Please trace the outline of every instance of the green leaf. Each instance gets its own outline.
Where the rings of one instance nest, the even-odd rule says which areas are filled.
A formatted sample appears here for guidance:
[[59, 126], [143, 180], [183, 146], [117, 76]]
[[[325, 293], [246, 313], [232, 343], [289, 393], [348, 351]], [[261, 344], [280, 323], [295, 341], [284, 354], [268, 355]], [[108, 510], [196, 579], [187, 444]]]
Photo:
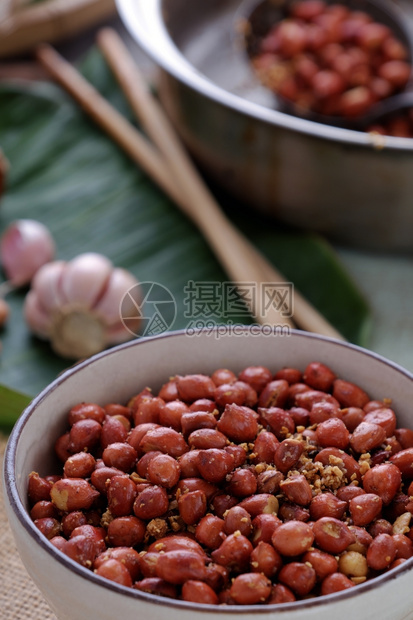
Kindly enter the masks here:
[[4, 431], [10, 431], [18, 417], [31, 401], [31, 397], [11, 389], [3, 385], [0, 385], [0, 429]]
[[[93, 251], [104, 253], [116, 264], [132, 271], [139, 280], [157, 282], [167, 287], [176, 299], [178, 311], [173, 329], [186, 328], [189, 319], [185, 315], [185, 287], [188, 282], [223, 282], [227, 278], [203, 238], [193, 225], [119, 149], [106, 135], [91, 122], [68, 96], [53, 84], [17, 85], [0, 86], [0, 144], [11, 165], [7, 190], [0, 207], [0, 232], [16, 218], [35, 218], [47, 225], [56, 240], [59, 259], [69, 260], [82, 252]], [[370, 314], [364, 300], [346, 274], [329, 245], [319, 237], [284, 229], [274, 222], [267, 221], [253, 211], [244, 211], [230, 200], [220, 196], [229, 215], [296, 286], [351, 341], [364, 344]], [[6, 386], [34, 396], [71, 363], [55, 355], [47, 343], [32, 337], [24, 323], [22, 309], [25, 291], [11, 293], [8, 298], [12, 311], [10, 320], [2, 335], [3, 346], [0, 365], [0, 381]], [[93, 49], [83, 66], [84, 73], [121, 112], [131, 116], [122, 94], [98, 52]], [[252, 319], [241, 312], [231, 320], [248, 324]]]

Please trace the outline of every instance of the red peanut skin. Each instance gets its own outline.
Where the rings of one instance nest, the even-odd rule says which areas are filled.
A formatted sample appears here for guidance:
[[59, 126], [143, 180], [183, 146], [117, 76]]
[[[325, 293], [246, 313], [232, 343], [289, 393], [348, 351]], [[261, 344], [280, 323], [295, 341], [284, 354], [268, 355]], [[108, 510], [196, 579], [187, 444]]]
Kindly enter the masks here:
[[234, 578], [230, 590], [230, 594], [233, 600], [238, 604], [251, 605], [265, 602], [271, 594], [271, 581], [264, 575], [257, 573], [245, 573]]
[[201, 556], [197, 553], [181, 550], [174, 550], [161, 554], [156, 565], [157, 576], [166, 581], [175, 585], [180, 585], [191, 579], [203, 581], [206, 575], [205, 563]]
[[344, 590], [349, 588], [354, 587], [355, 584], [347, 577], [343, 573], [334, 572], [326, 577], [323, 581], [321, 587], [321, 594], [324, 595], [330, 594]]
[[258, 432], [258, 424], [257, 420], [258, 416], [255, 411], [247, 407], [234, 404], [231, 404], [226, 406], [217, 424], [218, 430], [228, 437], [228, 439], [237, 443], [250, 442], [255, 440]]
[[260, 366], [249, 366], [244, 369], [240, 372], [238, 376], [239, 380], [248, 383], [259, 394], [272, 379], [272, 374], [270, 370], [266, 367]]
[[293, 562], [286, 564], [281, 570], [279, 574], [279, 580], [290, 588], [297, 596], [305, 596], [312, 590], [316, 582], [316, 574], [314, 569], [306, 564], [293, 561]]
[[193, 402], [201, 398], [212, 399], [214, 398], [215, 386], [211, 378], [205, 375], [197, 374], [192, 375], [177, 376], [175, 380], [179, 398], [186, 402]]
[[307, 524], [301, 521], [297, 521], [291, 520], [278, 526], [273, 533], [271, 541], [276, 550], [283, 555], [289, 557], [297, 556], [309, 550], [313, 543], [314, 539], [314, 535], [311, 527]]
[[311, 387], [316, 390], [328, 392], [331, 388], [336, 377], [335, 373], [327, 366], [320, 362], [311, 362], [306, 368], [303, 375], [303, 381]]
[[175, 599], [177, 596], [177, 587], [169, 583], [164, 580], [157, 577], [149, 577], [136, 582], [133, 587], [136, 589], [153, 594]]
[[58, 509], [67, 512], [75, 510], [89, 509], [93, 503], [99, 496], [99, 492], [94, 489], [86, 480], [79, 478], [67, 478], [55, 482], [51, 489], [50, 493], [52, 501]]
[[402, 479], [399, 468], [393, 463], [385, 463], [378, 465], [376, 465], [366, 472], [363, 479], [363, 489], [368, 493], [375, 493], [380, 497], [385, 505], [388, 505], [393, 499], [398, 491], [399, 491]]
[[299, 504], [301, 506], [308, 506], [312, 500], [312, 490], [306, 478], [302, 474], [298, 474], [289, 477], [280, 483], [280, 489], [285, 494], [289, 501]]
[[182, 589], [182, 599], [186, 601], [203, 604], [218, 605], [219, 601], [218, 597], [212, 588], [207, 584], [201, 581], [192, 580], [188, 580], [183, 584]]
[[206, 559], [205, 553], [200, 545], [194, 540], [188, 536], [184, 535], [169, 535], [171, 536], [164, 537], [152, 543], [148, 548], [149, 552], [166, 552], [179, 550], [194, 553], [198, 553], [202, 558]]
[[211, 514], [206, 514], [199, 522], [196, 529], [195, 536], [198, 542], [210, 549], [215, 549], [219, 547], [226, 536], [224, 531], [225, 523], [223, 519]]
[[230, 534], [223, 542], [218, 549], [214, 550], [211, 554], [213, 561], [229, 569], [232, 569], [240, 572], [248, 566], [251, 554], [253, 550], [251, 542], [245, 536]]
[[408, 479], [413, 479], [413, 448], [408, 448], [401, 451], [394, 455], [390, 459], [391, 463], [395, 464], [400, 470], [402, 475]]
[[342, 407], [358, 407], [363, 408], [370, 400], [370, 399], [366, 392], [354, 384], [340, 379], [335, 379], [333, 387], [333, 395], [338, 401]]
[[115, 582], [128, 587], [132, 587], [132, 579], [130, 574], [128, 570], [125, 565], [121, 562], [111, 557], [94, 571], [98, 575]]
[[336, 558], [332, 555], [322, 551], [315, 549], [311, 550], [304, 554], [302, 561], [305, 563], [309, 562], [316, 572], [317, 580], [322, 581], [330, 574], [338, 571], [338, 563]]
[[69, 411], [68, 420], [71, 427], [74, 423], [82, 419], [91, 419], [96, 421], [101, 424], [104, 422], [106, 415], [105, 409], [94, 403], [81, 403], [76, 405]]
[[366, 526], [376, 518], [380, 514], [382, 507], [382, 500], [378, 495], [371, 493], [366, 493], [350, 500], [349, 505], [349, 509], [354, 525], [359, 526]]
[[270, 543], [260, 542], [253, 550], [250, 557], [250, 563], [252, 571], [262, 573], [271, 580], [280, 569], [283, 564], [283, 560], [281, 555]]
[[378, 534], [373, 540], [368, 549], [366, 559], [369, 567], [375, 570], [382, 570], [388, 567], [393, 561], [395, 559], [397, 550], [396, 545], [391, 535], [387, 534]]
[[329, 517], [324, 517], [314, 522], [313, 531], [316, 543], [323, 550], [329, 553], [335, 554], [343, 552], [355, 540], [354, 535], [345, 523], [336, 519]]

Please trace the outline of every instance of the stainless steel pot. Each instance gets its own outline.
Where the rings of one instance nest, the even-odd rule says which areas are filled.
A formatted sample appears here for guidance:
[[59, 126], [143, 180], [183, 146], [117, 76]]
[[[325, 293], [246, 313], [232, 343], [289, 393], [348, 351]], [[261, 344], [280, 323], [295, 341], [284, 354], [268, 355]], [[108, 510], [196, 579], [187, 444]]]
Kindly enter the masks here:
[[409, 251], [413, 250], [413, 139], [372, 136], [365, 133], [328, 126], [287, 115], [275, 109], [272, 95], [256, 82], [236, 33], [236, 18], [242, 0], [117, 0], [119, 12], [127, 28], [138, 43], [161, 66], [160, 94], [164, 105], [191, 152], [211, 176], [228, 191], [251, 206], [292, 225], [321, 232], [333, 239], [366, 249]]

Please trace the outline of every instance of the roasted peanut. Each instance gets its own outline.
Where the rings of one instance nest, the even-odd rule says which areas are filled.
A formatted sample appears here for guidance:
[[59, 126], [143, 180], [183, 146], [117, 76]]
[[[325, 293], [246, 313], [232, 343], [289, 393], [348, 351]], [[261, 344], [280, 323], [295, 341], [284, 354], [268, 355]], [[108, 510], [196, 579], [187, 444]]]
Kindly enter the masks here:
[[274, 531], [271, 541], [276, 550], [283, 555], [288, 557], [301, 555], [310, 549], [314, 540], [314, 535], [311, 527], [307, 524], [301, 521], [296, 521], [292, 520], [278, 526]]
[[344, 590], [349, 588], [354, 587], [355, 584], [345, 575], [342, 573], [336, 572], [327, 576], [323, 581], [321, 585], [321, 591], [322, 595], [330, 594]]
[[120, 584], [128, 587], [132, 587], [132, 579], [130, 574], [128, 570], [125, 565], [121, 562], [113, 558], [109, 558], [108, 560], [95, 569], [95, 574]]
[[218, 483], [224, 480], [226, 476], [230, 473], [234, 466], [234, 458], [222, 449], [210, 448], [212, 449], [200, 450], [198, 456], [197, 465], [202, 478], [208, 482], [213, 483]]
[[310, 564], [315, 571], [317, 580], [322, 581], [330, 574], [338, 571], [338, 563], [336, 558], [331, 554], [315, 549], [306, 552], [301, 560], [306, 564]]
[[229, 569], [238, 572], [242, 572], [249, 564], [251, 554], [253, 550], [251, 542], [244, 536], [238, 532], [227, 536], [218, 548], [210, 553], [213, 561]]
[[94, 403], [79, 403], [73, 407], [69, 412], [68, 417], [68, 421], [71, 427], [77, 422], [84, 419], [91, 419], [101, 424], [104, 422], [106, 415], [105, 409]]
[[374, 538], [367, 551], [367, 562], [368, 566], [375, 570], [382, 570], [389, 566], [393, 561], [395, 559], [397, 550], [396, 545], [392, 536], [384, 533], [378, 535]]
[[127, 516], [132, 514], [133, 506], [137, 493], [136, 485], [134, 483], [130, 478], [120, 475], [122, 476], [113, 476], [110, 480], [107, 489], [108, 507], [113, 517]]
[[73, 424], [69, 433], [69, 442], [68, 447], [71, 452], [74, 453], [80, 452], [85, 450], [89, 451], [93, 449], [99, 441], [102, 429], [102, 425], [95, 420], [89, 418], [85, 418], [78, 421]]
[[161, 554], [156, 565], [156, 570], [158, 577], [170, 583], [177, 585], [183, 584], [187, 581], [193, 579], [203, 581], [206, 575], [205, 563], [201, 556], [197, 553], [184, 550], [172, 550]]
[[191, 449], [206, 450], [211, 448], [222, 449], [228, 444], [228, 439], [224, 434], [217, 430], [212, 428], [202, 428], [194, 431], [190, 434], [187, 440]]
[[213, 589], [207, 584], [201, 581], [193, 580], [188, 580], [183, 584], [182, 589], [182, 599], [187, 601], [204, 604], [218, 605], [219, 601], [217, 596]]
[[170, 598], [177, 598], [177, 588], [173, 584], [169, 583], [164, 580], [157, 577], [151, 578], [146, 578], [136, 582], [133, 586], [136, 589], [153, 594], [158, 595], [164, 596]]
[[194, 431], [205, 428], [210, 429], [214, 429], [217, 423], [216, 418], [211, 412], [196, 411], [192, 411], [183, 414], [181, 418], [181, 426], [184, 437], [186, 438]]
[[[400, 470], [394, 463], [382, 463], [384, 464], [377, 465], [368, 470], [364, 476], [363, 481], [363, 487], [366, 493], [373, 493], [379, 496], [385, 505], [390, 503], [390, 501], [394, 498], [400, 487], [401, 483], [401, 475]], [[390, 459], [393, 460], [394, 456]]]
[[382, 507], [382, 500], [378, 495], [371, 493], [365, 493], [350, 500], [349, 505], [349, 509], [354, 525], [359, 526], [364, 526], [370, 523], [380, 514]]
[[238, 469], [232, 473], [230, 480], [227, 486], [228, 493], [237, 497], [247, 497], [254, 494], [257, 490], [257, 477], [251, 470], [247, 469]]
[[160, 427], [148, 430], [142, 438], [139, 444], [139, 448], [145, 453], [155, 450], [158, 450], [171, 456], [176, 458], [187, 452], [189, 448], [181, 434], [171, 428]]
[[166, 454], [157, 454], [149, 463], [147, 470], [147, 477], [153, 484], [168, 488], [174, 487], [180, 479], [181, 471], [179, 464], [174, 458]]
[[244, 369], [240, 372], [238, 376], [239, 380], [248, 383], [259, 394], [272, 379], [272, 375], [270, 370], [263, 366], [249, 366]]
[[146, 488], [139, 493], [136, 498], [133, 505], [133, 510], [136, 516], [137, 517], [144, 520], [148, 520], [162, 516], [168, 509], [169, 505], [168, 497], [165, 488], [155, 485], [154, 485]]
[[128, 547], [118, 547], [109, 549], [101, 553], [95, 560], [94, 565], [95, 570], [109, 559], [113, 559], [117, 560], [126, 567], [129, 572], [133, 583], [141, 577], [140, 562], [140, 557], [137, 551]]
[[280, 482], [280, 490], [284, 493], [288, 500], [302, 506], [307, 506], [312, 500], [312, 490], [305, 476], [301, 474], [295, 474]]
[[102, 458], [107, 467], [114, 467], [122, 471], [127, 472], [131, 471], [135, 465], [137, 458], [137, 452], [130, 444], [126, 443], [114, 442], [107, 446], [103, 451]]
[[161, 426], [170, 427], [179, 432], [182, 430], [182, 417], [184, 414], [189, 412], [188, 406], [183, 402], [179, 400], [170, 401], [159, 407], [159, 411], [158, 420]]
[[111, 546], [116, 547], [133, 547], [143, 541], [146, 529], [145, 523], [140, 519], [133, 516], [124, 516], [113, 519], [109, 524], [107, 532], [108, 540]]
[[293, 591], [297, 596], [305, 596], [312, 590], [316, 582], [316, 574], [314, 569], [307, 564], [294, 561], [283, 566], [280, 571], [278, 576], [279, 580]]
[[304, 382], [314, 389], [326, 392], [330, 390], [336, 377], [335, 373], [327, 366], [320, 362], [312, 362], [306, 366], [303, 376]]
[[201, 398], [214, 399], [215, 385], [211, 378], [205, 375], [197, 374], [192, 375], [177, 376], [175, 380], [179, 398], [186, 402], [192, 402]]
[[81, 452], [72, 455], [66, 460], [63, 471], [66, 477], [82, 478], [86, 478], [90, 476], [94, 470], [96, 465], [96, 461], [94, 457], [89, 453], [85, 452]]
[[282, 556], [270, 543], [260, 542], [254, 549], [251, 554], [250, 559], [251, 571], [261, 573], [271, 579], [280, 569], [283, 564]]
[[225, 524], [224, 520], [212, 514], [208, 514], [200, 519], [196, 529], [195, 536], [197, 541], [209, 549], [215, 549], [219, 547], [226, 535], [224, 530]]
[[178, 500], [178, 508], [180, 516], [187, 525], [196, 525], [205, 514], [207, 507], [207, 501], [205, 493], [199, 490], [195, 490], [181, 495]]
[[354, 535], [345, 523], [337, 519], [330, 517], [322, 517], [315, 522], [312, 530], [315, 538], [316, 544], [324, 551], [335, 554], [345, 551], [349, 545], [355, 541]]
[[[311, 501], [309, 508], [311, 518], [315, 521], [323, 517], [332, 517], [338, 519], [342, 518], [347, 508], [347, 501], [344, 501], [332, 493], [326, 492], [315, 496]], [[350, 487], [342, 487], [346, 489]]]
[[226, 535], [232, 534], [238, 531], [244, 536], [249, 537], [251, 533], [252, 529], [251, 518], [249, 514], [245, 509], [240, 506], [234, 506], [227, 511], [224, 516], [224, 531]]
[[235, 577], [230, 589], [230, 594], [235, 603], [239, 604], [250, 605], [258, 603], [262, 603], [266, 601], [270, 595], [271, 591], [271, 582], [265, 575], [257, 573], [246, 573]]
[[68, 478], [57, 481], [52, 487], [50, 492], [51, 500], [58, 510], [69, 512], [75, 510], [86, 510], [90, 508], [95, 500], [99, 497], [99, 492], [92, 487], [86, 480], [79, 478]]
[[232, 441], [239, 443], [251, 441], [254, 441], [257, 435], [258, 430], [257, 413], [248, 407], [243, 406], [239, 406], [235, 404], [231, 404], [226, 406], [217, 424], [217, 429]]

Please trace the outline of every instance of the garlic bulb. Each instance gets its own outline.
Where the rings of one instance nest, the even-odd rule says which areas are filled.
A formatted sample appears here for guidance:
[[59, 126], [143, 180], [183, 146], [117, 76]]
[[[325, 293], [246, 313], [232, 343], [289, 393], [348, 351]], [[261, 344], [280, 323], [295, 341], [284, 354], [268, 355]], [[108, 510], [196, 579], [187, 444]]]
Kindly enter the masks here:
[[42, 266], [52, 260], [55, 254], [55, 244], [48, 229], [41, 223], [35, 220], [23, 219], [14, 222], [9, 226], [3, 234], [0, 241], [0, 257], [3, 269], [9, 281], [8, 283], [14, 288], [29, 284], [37, 270]]
[[[95, 354], [110, 345], [117, 344], [131, 339], [139, 326], [140, 320], [138, 281], [132, 274], [122, 268], [115, 268], [109, 260], [101, 254], [87, 253], [78, 256], [70, 262], [58, 261], [47, 264], [40, 268], [33, 279], [31, 289], [26, 297], [24, 309], [25, 318], [32, 332], [42, 338], [50, 340], [54, 351], [64, 357], [79, 359]], [[123, 312], [128, 318], [128, 330], [123, 323], [121, 316], [121, 302]], [[131, 291], [130, 295], [125, 297], [127, 291]]]

